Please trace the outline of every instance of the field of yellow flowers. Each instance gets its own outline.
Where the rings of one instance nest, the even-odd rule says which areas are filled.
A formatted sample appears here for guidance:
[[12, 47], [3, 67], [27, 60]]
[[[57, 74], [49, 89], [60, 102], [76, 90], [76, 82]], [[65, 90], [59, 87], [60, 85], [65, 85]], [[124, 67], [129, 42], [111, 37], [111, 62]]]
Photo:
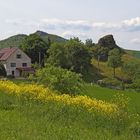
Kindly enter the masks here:
[[53, 92], [47, 88], [43, 87], [43, 85], [31, 84], [18, 84], [20, 85], [13, 83], [15, 82], [7, 81], [0, 81], [0, 90], [3, 91], [4, 91], [10, 94], [13, 94], [19, 97], [22, 95], [26, 95], [26, 97], [28, 97], [32, 99], [46, 101], [54, 101], [63, 103], [69, 105], [73, 105], [85, 107], [87, 110], [92, 112], [93, 110], [104, 114], [108, 116], [114, 116], [114, 114], [118, 113], [119, 109], [117, 105], [100, 100], [95, 100], [97, 99], [90, 98], [86, 96], [76, 96], [72, 97], [72, 96], [66, 94], [60, 95]]

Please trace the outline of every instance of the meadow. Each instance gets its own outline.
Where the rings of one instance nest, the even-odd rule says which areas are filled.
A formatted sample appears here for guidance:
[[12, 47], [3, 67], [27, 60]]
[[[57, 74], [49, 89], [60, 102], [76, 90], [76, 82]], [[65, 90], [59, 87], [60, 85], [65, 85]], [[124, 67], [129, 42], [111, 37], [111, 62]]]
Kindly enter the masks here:
[[[123, 91], [116, 91], [109, 89], [99, 87], [96, 85], [85, 85], [85, 91], [76, 97], [71, 97], [68, 95], [61, 95], [53, 92], [39, 85], [37, 86], [33, 84], [25, 83], [15, 83], [8, 81], [1, 81], [0, 84], [0, 139], [5, 140], [57, 140], [86, 140], [138, 140], [140, 135], [139, 113], [140, 113], [139, 109], [140, 105], [138, 101], [140, 94], [135, 92]], [[119, 98], [121, 100], [112, 102], [112, 100], [117, 93], [122, 93], [127, 96], [127, 97]], [[127, 106], [127, 98], [128, 97], [131, 99]], [[123, 105], [119, 106], [119, 101], [123, 101]], [[47, 96], [43, 95], [47, 93]]]
[[113, 97], [115, 95], [118, 93], [118, 94], [122, 94], [128, 97], [130, 100], [128, 104], [130, 111], [135, 112], [139, 112], [140, 115], [140, 100], [139, 102], [140, 97], [140, 93], [133, 90], [116, 90], [107, 88], [101, 87], [97, 85], [91, 85], [89, 84], [85, 86], [85, 93], [84, 91], [83, 95], [86, 94], [87, 96], [95, 98], [101, 100], [110, 101]]

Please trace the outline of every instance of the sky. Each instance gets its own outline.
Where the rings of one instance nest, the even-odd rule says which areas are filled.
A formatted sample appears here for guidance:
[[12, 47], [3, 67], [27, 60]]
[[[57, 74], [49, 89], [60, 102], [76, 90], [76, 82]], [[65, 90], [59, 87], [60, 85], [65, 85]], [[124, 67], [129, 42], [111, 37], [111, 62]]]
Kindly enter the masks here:
[[4, 39], [13, 35], [20, 34], [29, 34], [39, 30], [49, 33], [59, 35], [65, 38], [78, 37], [83, 41], [90, 38], [96, 43], [99, 39], [105, 35], [109, 34], [113, 34], [114, 38], [119, 46], [126, 49], [136, 50], [140, 50], [140, 0], [0, 0], [0, 40]]

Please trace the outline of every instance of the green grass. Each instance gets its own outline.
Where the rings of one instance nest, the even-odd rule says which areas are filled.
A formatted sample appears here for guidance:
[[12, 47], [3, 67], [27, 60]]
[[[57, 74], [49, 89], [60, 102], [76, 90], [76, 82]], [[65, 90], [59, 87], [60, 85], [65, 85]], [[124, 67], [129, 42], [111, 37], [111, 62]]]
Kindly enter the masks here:
[[127, 50], [127, 52], [135, 57], [140, 59], [140, 51], [131, 50]]
[[[70, 106], [54, 102], [48, 102], [44, 103], [40, 101], [26, 100], [7, 94], [3, 92], [0, 92], [0, 140], [51, 140], [86, 140], [109, 140], [139, 140], [133, 135], [134, 131], [130, 131], [130, 128], [125, 128], [128, 124], [111, 121], [107, 118], [101, 117], [100, 115], [96, 116], [95, 114], [90, 113], [85, 109], [80, 107]], [[85, 94], [91, 97], [96, 97], [94, 98], [110, 101], [115, 93], [119, 91], [114, 91], [110, 89], [103, 88], [96, 86], [86, 85], [86, 90]], [[133, 107], [139, 105], [140, 107], [140, 103], [138, 101], [140, 94], [136, 93], [122, 92], [128, 95], [133, 97], [133, 101], [135, 101]]]
[[[106, 77], [107, 78], [113, 78], [113, 70], [112, 68], [108, 66], [107, 62], [100, 62], [99, 65], [99, 71], [100, 71], [99, 75], [100, 75], [99, 79], [102, 79]], [[129, 62], [133, 63], [133, 62], [135, 63], [136, 62], [140, 64], [140, 59], [139, 59], [135, 57], [131, 54], [127, 52], [127, 53], [122, 56], [122, 59], [123, 63], [127, 63]], [[129, 80], [130, 80], [130, 77], [123, 71], [121, 67], [117, 67], [119, 68], [116, 68], [116, 77], [120, 79]], [[96, 70], [97, 71], [91, 73], [95, 73], [96, 72], [97, 74], [98, 66], [98, 61], [94, 59], [92, 59], [92, 64]], [[93, 79], [95, 78], [94, 76]]]
[[85, 95], [86, 94], [88, 96], [93, 97], [98, 99], [107, 101], [111, 101], [114, 95], [118, 93], [123, 94], [128, 97], [130, 98], [129, 106], [130, 110], [130, 111], [139, 112], [140, 115], [140, 100], [139, 102], [140, 97], [140, 93], [138, 92], [133, 91], [129, 91], [115, 90], [106, 88], [100, 87], [96, 85], [91, 85], [89, 84], [85, 86], [85, 91], [81, 94]]

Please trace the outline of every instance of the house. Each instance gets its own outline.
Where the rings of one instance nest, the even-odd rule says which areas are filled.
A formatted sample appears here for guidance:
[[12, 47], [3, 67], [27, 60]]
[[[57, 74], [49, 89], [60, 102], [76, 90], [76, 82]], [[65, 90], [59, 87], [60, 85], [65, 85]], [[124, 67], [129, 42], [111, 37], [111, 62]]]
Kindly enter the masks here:
[[10, 47], [8, 48], [4, 48], [0, 49], [0, 63], [2, 63], [4, 65], [7, 75], [12, 75], [16, 77], [17, 77], [21, 76], [23, 72], [32, 73], [34, 73], [34, 69], [32, 68], [31, 67], [31, 60], [21, 49], [14, 47]]

